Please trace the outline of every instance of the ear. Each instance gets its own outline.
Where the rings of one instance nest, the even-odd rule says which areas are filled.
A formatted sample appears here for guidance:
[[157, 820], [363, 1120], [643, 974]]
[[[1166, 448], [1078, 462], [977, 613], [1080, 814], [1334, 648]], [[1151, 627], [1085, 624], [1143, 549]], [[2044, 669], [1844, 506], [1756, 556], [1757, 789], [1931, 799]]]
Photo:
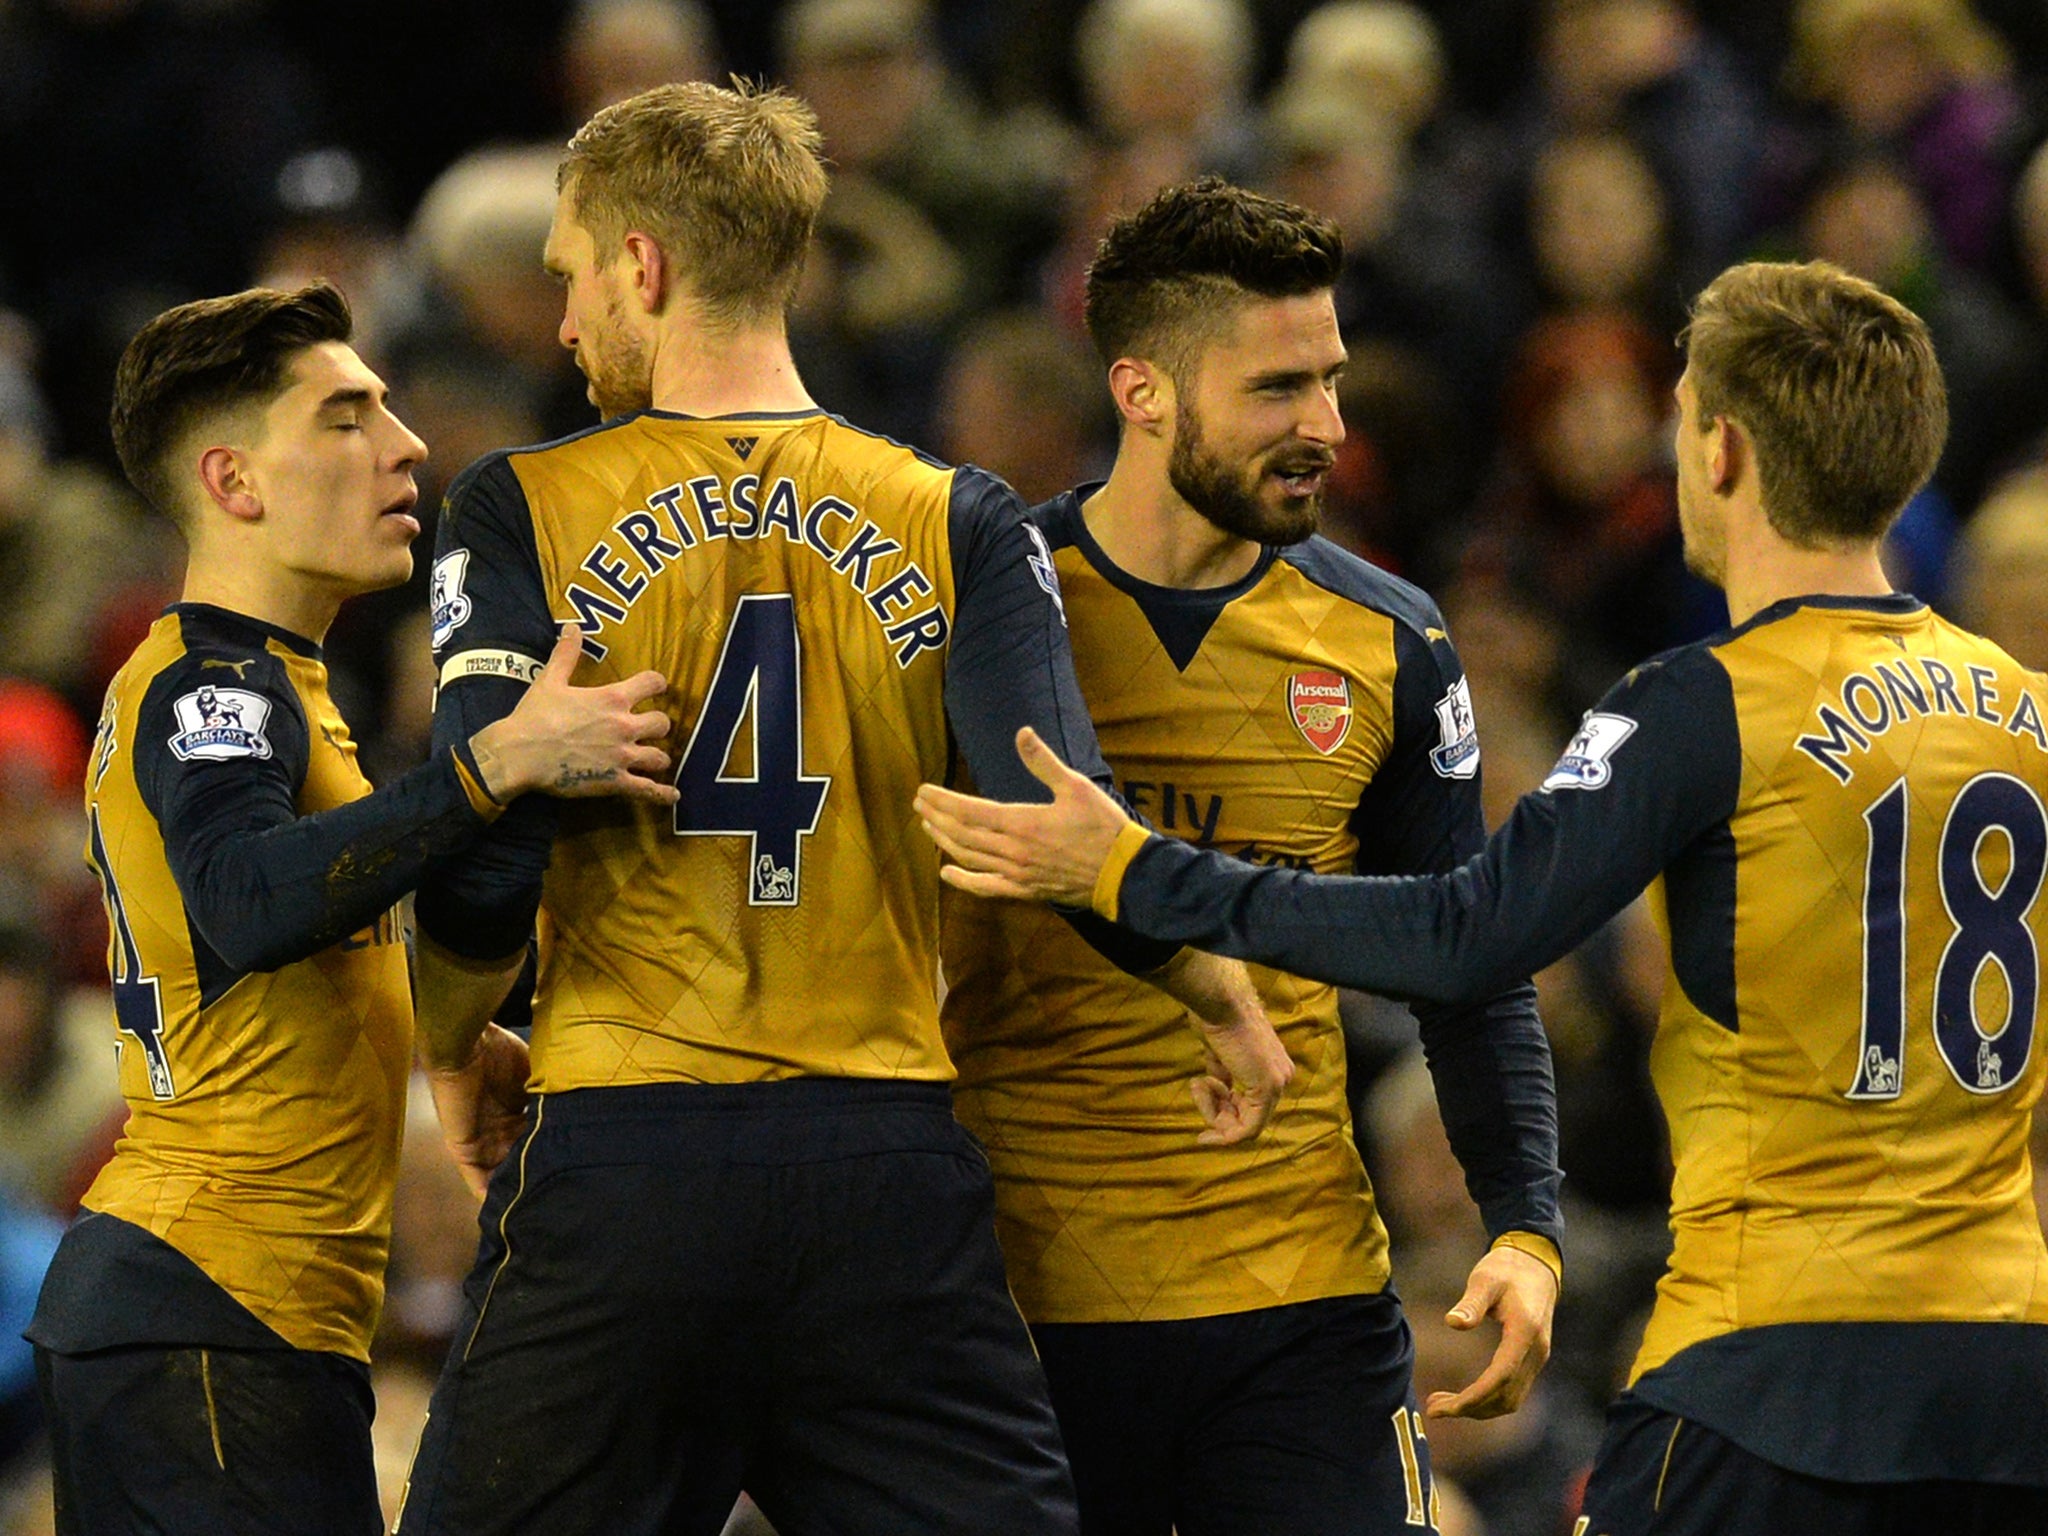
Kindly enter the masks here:
[[1118, 359], [1110, 368], [1108, 380], [1111, 395], [1122, 421], [1137, 430], [1157, 434], [1173, 420], [1175, 400], [1173, 381], [1164, 370], [1147, 361], [1126, 357]]
[[223, 445], [213, 445], [202, 451], [198, 464], [199, 478], [211, 500], [236, 521], [251, 523], [261, 520], [264, 512], [262, 500], [250, 479], [240, 452]]
[[1749, 440], [1738, 425], [1726, 417], [1716, 417], [1708, 427], [1705, 461], [1710, 489], [1716, 494], [1726, 495], [1732, 492], [1750, 458]]
[[640, 231], [628, 231], [623, 241], [624, 269], [622, 274], [624, 287], [645, 314], [658, 314], [665, 306], [672, 281], [662, 247], [650, 236]]

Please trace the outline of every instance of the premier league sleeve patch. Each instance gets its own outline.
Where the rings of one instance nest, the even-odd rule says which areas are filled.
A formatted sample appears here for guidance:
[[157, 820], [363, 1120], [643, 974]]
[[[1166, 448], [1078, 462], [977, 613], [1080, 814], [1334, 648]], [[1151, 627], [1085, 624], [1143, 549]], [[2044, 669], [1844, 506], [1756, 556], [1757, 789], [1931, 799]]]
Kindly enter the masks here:
[[178, 698], [173, 705], [177, 729], [167, 744], [178, 761], [224, 761], [239, 758], [269, 759], [273, 753], [264, 731], [273, 704], [263, 695], [246, 690], [206, 686]]
[[1471, 779], [1477, 774], [1480, 764], [1480, 749], [1467, 678], [1460, 677], [1434, 706], [1439, 728], [1439, 744], [1430, 753], [1432, 767], [1439, 776], [1451, 779]]
[[430, 592], [431, 645], [439, 651], [472, 614], [473, 605], [463, 589], [471, 553], [468, 549], [455, 549], [437, 558], [432, 569]]
[[1590, 711], [1558, 762], [1540, 788], [1547, 791], [1570, 789], [1598, 790], [1611, 781], [1612, 771], [1609, 760], [1613, 754], [1637, 729], [1637, 721], [1625, 716]]

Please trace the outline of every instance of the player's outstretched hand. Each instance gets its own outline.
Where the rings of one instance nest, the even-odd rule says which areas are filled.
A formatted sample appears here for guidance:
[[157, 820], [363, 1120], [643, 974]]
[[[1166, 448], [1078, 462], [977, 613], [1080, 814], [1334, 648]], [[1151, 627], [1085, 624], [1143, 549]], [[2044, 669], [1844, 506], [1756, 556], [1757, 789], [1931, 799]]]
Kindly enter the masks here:
[[528, 1046], [520, 1037], [494, 1024], [487, 1024], [468, 1062], [455, 1067], [425, 1069], [444, 1139], [467, 1184], [480, 1200], [486, 1195], [490, 1176], [524, 1131], [527, 1117]]
[[1192, 1012], [1203, 1043], [1205, 1073], [1189, 1081], [1194, 1101], [1206, 1128], [1196, 1138], [1204, 1146], [1228, 1146], [1255, 1139], [1273, 1114], [1296, 1068], [1268, 1017], [1242, 962], [1185, 948], [1147, 979]]
[[659, 776], [669, 768], [669, 755], [649, 742], [665, 737], [672, 723], [663, 711], [638, 707], [664, 690], [667, 681], [660, 673], [646, 670], [613, 684], [578, 688], [570, 682], [581, 655], [581, 631], [573, 624], [564, 629], [546, 666], [512, 713], [473, 736], [472, 750], [489, 794], [503, 802], [534, 789], [564, 797], [615, 795], [659, 805], [674, 805], [678, 790]]
[[1550, 1267], [1532, 1255], [1504, 1245], [1493, 1249], [1472, 1269], [1464, 1295], [1445, 1317], [1450, 1327], [1467, 1332], [1488, 1316], [1498, 1319], [1503, 1337], [1490, 1363], [1476, 1380], [1458, 1393], [1433, 1392], [1424, 1406], [1429, 1417], [1491, 1418], [1513, 1412], [1526, 1398], [1550, 1354], [1552, 1319], [1558, 1292], [1558, 1279]]
[[926, 783], [918, 789], [915, 804], [927, 832], [955, 864], [940, 871], [947, 882], [976, 895], [1047, 900], [1084, 908], [1090, 906], [1097, 878], [1121, 830], [1130, 821], [1119, 806], [1084, 775], [1071, 769], [1027, 726], [1019, 730], [1016, 747], [1025, 766], [1053, 792], [1051, 805], [993, 802]]

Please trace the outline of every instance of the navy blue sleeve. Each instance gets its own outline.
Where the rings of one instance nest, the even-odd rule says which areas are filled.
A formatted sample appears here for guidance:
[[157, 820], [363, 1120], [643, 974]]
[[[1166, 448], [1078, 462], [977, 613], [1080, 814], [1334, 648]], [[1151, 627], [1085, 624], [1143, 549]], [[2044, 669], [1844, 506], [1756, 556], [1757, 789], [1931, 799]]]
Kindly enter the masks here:
[[[1549, 1046], [1537, 1012], [1535, 990], [1523, 977], [1488, 994], [1454, 1003], [1416, 1001], [1414, 1007], [1443, 1122], [1490, 1237], [1514, 1229], [1541, 1234], [1562, 1248], [1556, 1097]], [[1446, 873], [1479, 852], [1485, 841], [1478, 744], [1468, 687], [1453, 646], [1439, 626], [1420, 631], [1396, 622], [1393, 746], [1363, 793], [1353, 818], [1360, 874], [1415, 875]]]
[[[529, 508], [507, 458], [500, 453], [477, 461], [451, 485], [438, 528], [431, 594], [431, 630], [438, 679], [433, 733], [434, 749], [465, 752], [474, 734], [512, 712], [553, 648], [556, 631], [544, 590]], [[420, 929], [445, 949], [474, 960], [498, 960], [519, 951], [532, 933], [558, 819], [557, 803], [543, 794], [521, 796], [458, 858], [442, 861], [421, 882], [414, 911]]]
[[194, 929], [233, 975], [275, 969], [316, 953], [367, 926], [417, 884], [432, 860], [472, 840], [484, 825], [462, 786], [452, 755], [443, 751], [366, 798], [302, 817], [296, 803], [309, 764], [309, 724], [283, 664], [266, 651], [192, 651], [157, 676], [142, 701], [133, 751], [138, 786], [162, 833], [166, 856]]
[[1482, 850], [1450, 873], [1424, 877], [1336, 877], [1248, 865], [1165, 838], [1152, 838], [1133, 860], [1119, 890], [1119, 920], [1137, 930], [1344, 985], [1420, 1000], [1451, 1002], [1484, 997], [1562, 957], [1637, 896], [1666, 865], [1732, 814], [1740, 784], [1740, 748], [1728, 676], [1710, 651], [1696, 646], [1657, 659], [1633, 671], [1592, 710], [1542, 788], [1524, 797]]
[[[1074, 668], [1059, 585], [1049, 546], [1013, 491], [1002, 480], [970, 466], [955, 471], [950, 512], [950, 538], [955, 584], [955, 611], [946, 667], [944, 702], [955, 740], [981, 794], [997, 800], [1045, 802], [1050, 794], [1020, 761], [1014, 745], [1018, 729], [1029, 724], [1062, 760], [1114, 795], [1114, 781], [1099, 746]], [[1103, 922], [1091, 913], [1060, 910], [1078, 933], [1112, 963], [1135, 975], [1155, 970], [1175, 956], [1180, 945], [1157, 943]]]

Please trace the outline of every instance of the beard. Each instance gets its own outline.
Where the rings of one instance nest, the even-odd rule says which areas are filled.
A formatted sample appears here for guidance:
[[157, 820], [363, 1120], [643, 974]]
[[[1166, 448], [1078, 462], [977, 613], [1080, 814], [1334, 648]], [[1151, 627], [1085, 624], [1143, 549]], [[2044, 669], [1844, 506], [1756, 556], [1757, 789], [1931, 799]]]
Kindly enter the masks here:
[[1242, 467], [1208, 451], [1198, 414], [1184, 400], [1176, 403], [1175, 439], [1168, 462], [1168, 478], [1175, 492], [1203, 517], [1230, 535], [1257, 543], [1286, 546], [1299, 542], [1317, 531], [1321, 509], [1321, 491], [1303, 495], [1288, 494], [1283, 486], [1279, 504], [1269, 506], [1260, 495], [1269, 475], [1292, 475], [1327, 470], [1335, 460], [1332, 450], [1307, 444], [1290, 444], [1264, 454]]
[[622, 304], [614, 294], [607, 302], [605, 320], [576, 352], [576, 360], [586, 377], [589, 397], [606, 420], [652, 407], [651, 359], [645, 343], [628, 325]]

